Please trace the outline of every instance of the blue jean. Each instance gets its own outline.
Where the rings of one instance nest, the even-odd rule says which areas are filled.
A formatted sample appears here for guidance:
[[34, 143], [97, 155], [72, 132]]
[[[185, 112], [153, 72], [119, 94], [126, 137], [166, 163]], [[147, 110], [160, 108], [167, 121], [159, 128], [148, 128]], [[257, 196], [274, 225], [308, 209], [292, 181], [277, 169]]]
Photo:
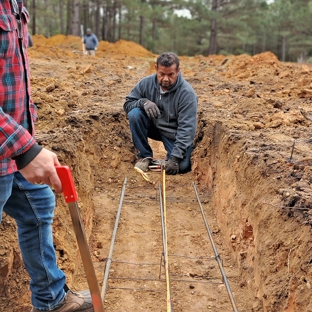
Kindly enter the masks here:
[[[175, 141], [170, 139], [163, 135], [149, 118], [143, 110], [139, 108], [133, 108], [128, 114], [131, 134], [133, 143], [135, 147], [139, 152], [137, 156], [141, 158], [149, 157], [153, 157], [153, 152], [151, 147], [148, 142], [148, 138], [162, 142], [167, 152], [166, 158], [169, 159], [175, 143]], [[183, 173], [191, 170], [191, 163], [190, 159], [193, 149], [192, 145], [187, 148], [187, 150], [183, 159], [179, 164], [179, 172]]]
[[29, 183], [18, 171], [16, 173], [4, 176], [0, 176], [0, 222], [2, 217], [3, 210], [16, 221], [18, 230], [18, 239], [24, 263], [31, 279], [30, 284], [30, 288], [32, 295], [31, 299], [33, 305], [37, 310], [46, 311], [52, 310], [64, 298], [65, 294], [64, 287], [66, 278], [64, 272], [58, 268], [56, 260], [56, 254], [54, 249], [52, 233], [52, 224], [54, 215], [55, 203], [55, 198], [54, 194], [48, 185], [37, 185]]

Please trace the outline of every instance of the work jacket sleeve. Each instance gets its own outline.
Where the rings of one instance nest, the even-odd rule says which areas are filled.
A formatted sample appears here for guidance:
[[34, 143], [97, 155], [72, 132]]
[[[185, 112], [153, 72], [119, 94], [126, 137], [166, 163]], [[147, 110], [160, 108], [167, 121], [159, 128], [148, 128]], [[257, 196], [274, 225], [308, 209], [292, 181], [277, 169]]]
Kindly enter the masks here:
[[149, 77], [145, 77], [135, 85], [135, 86], [130, 93], [126, 96], [126, 100], [123, 107], [125, 111], [127, 114], [134, 108], [143, 108], [144, 103], [148, 100], [152, 100], [150, 93], [152, 93], [150, 91], [154, 89], [153, 85], [152, 84], [152, 79]]

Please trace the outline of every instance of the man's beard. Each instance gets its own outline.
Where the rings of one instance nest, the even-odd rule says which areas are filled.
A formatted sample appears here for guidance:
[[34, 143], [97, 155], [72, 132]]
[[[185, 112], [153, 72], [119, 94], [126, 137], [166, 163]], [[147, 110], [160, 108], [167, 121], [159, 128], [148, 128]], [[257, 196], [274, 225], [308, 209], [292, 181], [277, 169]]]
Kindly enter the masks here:
[[169, 89], [174, 85], [169, 82], [164, 84], [163, 82], [160, 84], [163, 89], [169, 90]]

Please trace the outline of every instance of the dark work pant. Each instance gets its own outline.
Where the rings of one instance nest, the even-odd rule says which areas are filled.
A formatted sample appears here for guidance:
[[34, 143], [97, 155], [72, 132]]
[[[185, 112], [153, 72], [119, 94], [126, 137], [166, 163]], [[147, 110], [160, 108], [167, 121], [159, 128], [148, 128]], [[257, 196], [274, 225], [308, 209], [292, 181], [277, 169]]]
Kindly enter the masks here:
[[[148, 142], [148, 138], [162, 142], [167, 152], [167, 159], [169, 159], [174, 145], [175, 141], [170, 139], [166, 137], [160, 132], [142, 109], [138, 108], [133, 108], [128, 114], [130, 126], [130, 130], [132, 135], [132, 140], [136, 149], [138, 150], [138, 157], [142, 158], [149, 157], [153, 157], [153, 152]], [[190, 171], [191, 167], [190, 157], [194, 146], [190, 145], [187, 150], [184, 158], [179, 164], [179, 173]]]

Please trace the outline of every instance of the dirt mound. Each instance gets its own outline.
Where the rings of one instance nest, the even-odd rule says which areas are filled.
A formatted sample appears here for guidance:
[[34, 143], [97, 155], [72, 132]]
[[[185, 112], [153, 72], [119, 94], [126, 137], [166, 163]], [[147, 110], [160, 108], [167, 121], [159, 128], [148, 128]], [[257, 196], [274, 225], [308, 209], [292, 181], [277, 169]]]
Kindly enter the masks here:
[[[82, 41], [81, 37], [73, 36], [67, 36], [59, 34], [51, 37], [47, 38], [41, 35], [34, 35], [33, 37], [34, 47], [29, 49], [29, 55], [35, 58], [43, 55], [48, 57], [65, 58], [70, 57], [74, 57], [74, 54], [82, 54]], [[121, 56], [146, 57], [154, 57], [154, 54], [150, 52], [137, 43], [130, 41], [120, 40], [115, 43], [111, 43], [106, 41], [100, 41], [96, 55], [99, 57], [112, 56]]]
[[137, 43], [130, 41], [120, 40], [115, 43], [110, 43], [106, 41], [100, 41], [99, 46], [99, 51], [100, 51], [114, 55], [115, 53], [116, 55], [120, 54], [128, 56], [141, 57], [154, 57], [154, 54], [150, 52]]

